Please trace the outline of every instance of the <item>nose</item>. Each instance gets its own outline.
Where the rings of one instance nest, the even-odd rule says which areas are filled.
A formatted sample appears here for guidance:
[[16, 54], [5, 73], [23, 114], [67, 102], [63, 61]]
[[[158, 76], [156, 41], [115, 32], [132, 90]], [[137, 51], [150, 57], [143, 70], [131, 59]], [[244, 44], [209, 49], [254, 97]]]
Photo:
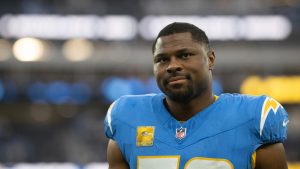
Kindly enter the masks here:
[[169, 64], [167, 68], [167, 72], [170, 73], [174, 73], [178, 71], [181, 71], [182, 69], [182, 67], [178, 60], [175, 58], [171, 58]]

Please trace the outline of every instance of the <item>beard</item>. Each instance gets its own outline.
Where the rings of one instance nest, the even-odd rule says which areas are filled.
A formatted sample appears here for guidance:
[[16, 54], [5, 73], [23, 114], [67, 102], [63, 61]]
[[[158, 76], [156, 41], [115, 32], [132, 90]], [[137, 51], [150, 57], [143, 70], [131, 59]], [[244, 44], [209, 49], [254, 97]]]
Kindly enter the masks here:
[[208, 88], [209, 84], [208, 79], [210, 78], [206, 77], [201, 81], [197, 83], [193, 83], [193, 79], [190, 78], [190, 76], [188, 82], [186, 85], [182, 85], [178, 86], [168, 87], [167, 83], [164, 83], [163, 88], [160, 89], [165, 93], [166, 97], [167, 96], [172, 100], [176, 102], [184, 103], [188, 103], [189, 102], [193, 99], [203, 94]]
[[166, 91], [165, 94], [172, 100], [176, 102], [182, 102], [180, 103], [184, 102], [182, 103], [189, 102], [191, 99], [192, 101], [193, 96], [193, 92], [194, 93], [192, 88], [187, 88], [183, 91], [174, 92], [170, 91]]

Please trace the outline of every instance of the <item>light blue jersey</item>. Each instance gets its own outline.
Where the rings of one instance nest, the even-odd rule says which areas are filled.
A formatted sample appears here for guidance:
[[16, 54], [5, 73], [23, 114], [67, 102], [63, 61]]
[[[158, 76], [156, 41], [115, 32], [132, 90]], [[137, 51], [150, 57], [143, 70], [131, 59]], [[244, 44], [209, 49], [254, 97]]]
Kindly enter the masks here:
[[261, 144], [280, 142], [284, 141], [287, 137], [287, 131], [288, 115], [282, 106], [275, 100], [266, 96], [262, 96], [256, 97], [237, 94], [223, 94], [212, 104], [182, 124], [178, 121], [168, 112], [163, 103], [164, 94], [154, 94], [152, 95], [128, 96], [122, 97], [113, 103], [109, 109], [105, 121], [105, 133], [107, 137], [116, 141], [119, 146], [122, 153], [129, 165], [131, 169], [197, 169], [201, 168], [210, 169], [252, 169], [252, 155]]

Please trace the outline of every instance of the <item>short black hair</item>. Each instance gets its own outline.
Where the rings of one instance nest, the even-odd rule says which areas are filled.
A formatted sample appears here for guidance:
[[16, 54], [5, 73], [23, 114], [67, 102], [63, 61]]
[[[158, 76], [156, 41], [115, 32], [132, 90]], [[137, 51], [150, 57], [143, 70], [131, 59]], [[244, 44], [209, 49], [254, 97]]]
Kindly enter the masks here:
[[157, 43], [158, 38], [163, 37], [161, 36], [166, 36], [178, 33], [181, 33], [190, 32], [193, 39], [197, 41], [206, 45], [207, 50], [210, 50], [210, 47], [209, 40], [205, 32], [196, 26], [192, 24], [183, 22], [174, 22], [164, 27], [158, 34], [152, 45], [152, 53], [154, 53], [156, 43]]

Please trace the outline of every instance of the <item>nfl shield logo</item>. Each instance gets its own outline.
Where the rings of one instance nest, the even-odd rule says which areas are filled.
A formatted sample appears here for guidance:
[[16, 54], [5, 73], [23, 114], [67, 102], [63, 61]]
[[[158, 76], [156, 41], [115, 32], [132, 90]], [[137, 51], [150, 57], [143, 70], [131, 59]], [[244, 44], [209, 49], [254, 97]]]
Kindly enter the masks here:
[[184, 138], [185, 138], [186, 134], [186, 128], [180, 127], [182, 128], [176, 128], [176, 138], [180, 140]]

